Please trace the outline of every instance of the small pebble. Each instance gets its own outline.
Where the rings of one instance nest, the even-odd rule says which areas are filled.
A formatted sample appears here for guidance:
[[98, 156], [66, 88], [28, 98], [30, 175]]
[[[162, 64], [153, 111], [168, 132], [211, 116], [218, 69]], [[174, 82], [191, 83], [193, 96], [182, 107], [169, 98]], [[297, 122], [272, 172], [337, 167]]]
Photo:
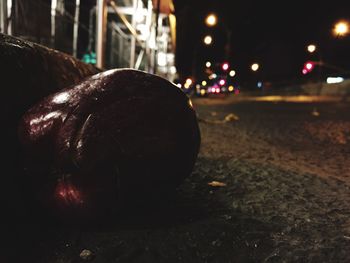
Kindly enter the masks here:
[[83, 250], [82, 250], [80, 254], [80, 258], [82, 258], [82, 259], [87, 261], [93, 259], [94, 255], [90, 250], [86, 249], [85, 249]]

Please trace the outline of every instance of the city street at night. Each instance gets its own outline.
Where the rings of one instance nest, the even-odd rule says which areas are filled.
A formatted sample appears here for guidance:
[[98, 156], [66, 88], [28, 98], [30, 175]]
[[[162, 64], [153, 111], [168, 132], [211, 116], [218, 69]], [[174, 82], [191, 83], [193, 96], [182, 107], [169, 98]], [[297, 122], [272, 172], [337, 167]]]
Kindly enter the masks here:
[[350, 248], [350, 189], [349, 151], [350, 131], [349, 101], [340, 97], [254, 97], [241, 95], [222, 98], [194, 99], [193, 103], [198, 115], [202, 137], [201, 150], [193, 173], [180, 188], [175, 198], [147, 208], [147, 212], [131, 208], [131, 213], [112, 219], [99, 228], [53, 227], [48, 225], [41, 237], [28, 232], [22, 251], [30, 250], [22, 256], [35, 258], [40, 262], [80, 262], [82, 250], [87, 250], [91, 255], [92, 262], [349, 262]]
[[350, 1], [265, 1], [225, 0], [0, 0], [0, 93], [1, 185], [0, 263], [114, 263], [350, 263]]

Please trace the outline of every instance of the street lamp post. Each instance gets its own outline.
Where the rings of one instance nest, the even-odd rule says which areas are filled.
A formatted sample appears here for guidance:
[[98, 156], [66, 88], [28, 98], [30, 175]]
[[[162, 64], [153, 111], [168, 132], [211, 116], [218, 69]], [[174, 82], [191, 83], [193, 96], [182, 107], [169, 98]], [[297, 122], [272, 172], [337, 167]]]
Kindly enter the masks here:
[[[220, 24], [224, 30], [226, 35], [227, 40], [226, 38], [225, 53], [225, 60], [229, 60], [230, 56], [230, 52], [231, 36], [231, 31], [223, 21], [221, 20]], [[205, 20], [206, 25], [210, 27], [216, 26], [218, 23], [218, 19], [216, 15], [212, 13], [207, 16]]]
[[311, 44], [307, 46], [307, 51], [310, 53], [314, 53], [315, 52], [317, 48], [316, 49], [316, 45], [312, 44]]
[[210, 35], [206, 35], [203, 40], [204, 44], [207, 45], [211, 45], [213, 41], [213, 39]]
[[317, 45], [313, 44], [309, 44], [307, 47], [307, 49], [308, 53], [312, 54], [316, 54], [317, 56], [317, 62], [314, 64], [318, 65], [318, 81], [320, 84], [321, 87], [322, 85], [322, 68], [323, 64], [321, 52], [320, 48]]
[[260, 89], [262, 88], [261, 75], [260, 68], [260, 64], [256, 62], [255, 62], [251, 64], [250, 68], [253, 72], [253, 74], [254, 86], [259, 88]]
[[[220, 23], [225, 32], [227, 39], [225, 47], [225, 60], [228, 61], [230, 57], [230, 48], [231, 36], [231, 32], [229, 28], [222, 22]], [[218, 23], [218, 19], [216, 15], [212, 13], [207, 16], [204, 21], [207, 26], [209, 27], [213, 27], [217, 25]], [[212, 45], [214, 41], [212, 36], [208, 35], [206, 35], [202, 40], [205, 45], [208, 46]], [[195, 55], [193, 66], [193, 73], [195, 76], [196, 66], [197, 62], [198, 48], [196, 48], [194, 53]], [[209, 63], [206, 63], [206, 68], [210, 68], [210, 67]]]
[[[318, 66], [317, 73], [317, 80], [319, 84], [319, 94], [321, 93], [322, 87], [323, 84], [321, 83], [323, 82], [322, 75], [322, 70], [323, 64], [321, 52], [320, 48], [317, 45], [313, 44], [309, 44], [306, 48], [308, 53], [312, 54], [316, 54], [317, 58], [317, 61], [315, 62], [311, 62], [314, 64], [309, 64], [313, 66], [313, 65], [317, 65]], [[310, 69], [306, 69], [311, 71], [312, 69], [311, 67]], [[303, 73], [304, 75], [304, 72]]]
[[[317, 45], [313, 44], [310, 44], [306, 46], [306, 48], [307, 52], [311, 54], [316, 54], [317, 58], [316, 61], [309, 61], [311, 62], [305, 64], [302, 72], [303, 74], [307, 74], [309, 72], [313, 70], [313, 65], [317, 65], [318, 67], [318, 75], [317, 80], [319, 83], [319, 91], [320, 93], [322, 88], [323, 82], [323, 67], [325, 68], [329, 68], [335, 70], [339, 71], [337, 72], [347, 73], [347, 71], [336, 66], [330, 64], [323, 61], [323, 58], [321, 50]], [[344, 20], [343, 20], [334, 24], [332, 32], [335, 37], [343, 37], [349, 34], [349, 22]], [[304, 67], [308, 65], [312, 65], [312, 67], [308, 68]]]
[[251, 70], [255, 72], [259, 70], [260, 65], [257, 63], [253, 63], [251, 66]]
[[216, 25], [217, 23], [217, 18], [215, 14], [210, 14], [206, 17], [205, 22], [206, 24], [211, 27]]
[[349, 32], [349, 23], [346, 21], [338, 21], [334, 26], [333, 30], [333, 34], [337, 37], [341, 37], [346, 36]]

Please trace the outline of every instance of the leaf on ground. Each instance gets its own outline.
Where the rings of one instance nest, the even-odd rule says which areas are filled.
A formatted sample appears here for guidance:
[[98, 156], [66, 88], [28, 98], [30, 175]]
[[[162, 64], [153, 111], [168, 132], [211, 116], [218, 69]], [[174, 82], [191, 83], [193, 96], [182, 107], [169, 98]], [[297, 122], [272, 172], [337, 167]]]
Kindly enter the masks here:
[[80, 254], [80, 258], [83, 260], [88, 261], [92, 260], [94, 257], [94, 256], [93, 252], [87, 249], [83, 249], [85, 250], [82, 250]]
[[232, 113], [231, 113], [227, 115], [224, 120], [227, 122], [231, 121], [235, 121], [239, 120], [239, 117], [236, 115]]
[[222, 182], [217, 181], [213, 181], [208, 183], [209, 186], [218, 187], [223, 187], [227, 186], [227, 184]]
[[239, 120], [239, 117], [236, 115], [232, 113], [231, 113], [227, 115], [226, 115], [224, 119], [222, 120], [216, 120], [204, 119], [199, 117], [197, 118], [199, 122], [201, 122], [213, 124], [224, 124], [228, 122], [235, 121]]

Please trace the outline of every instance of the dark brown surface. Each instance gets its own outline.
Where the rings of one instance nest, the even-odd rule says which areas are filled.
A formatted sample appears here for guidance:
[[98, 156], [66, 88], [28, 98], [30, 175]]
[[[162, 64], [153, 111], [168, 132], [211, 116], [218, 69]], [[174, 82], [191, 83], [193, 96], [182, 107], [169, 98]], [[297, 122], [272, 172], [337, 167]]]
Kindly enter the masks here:
[[[87, 76], [97, 73], [97, 69], [90, 65], [85, 64], [75, 59], [70, 56], [48, 48], [6, 35], [0, 34], [0, 56], [1, 92], [0, 115], [1, 129], [0, 134], [1, 142], [1, 181], [2, 191], [0, 191], [0, 198], [2, 205], [2, 220], [12, 223], [21, 219], [25, 213], [27, 206], [23, 203], [27, 198], [22, 189], [26, 187], [21, 178], [22, 171], [21, 166], [21, 152], [17, 135], [17, 126], [21, 117], [33, 104], [37, 102], [45, 96], [78, 82]], [[2, 232], [5, 237], [8, 229], [5, 224], [5, 228]]]
[[114, 210], [117, 204], [123, 207], [132, 204], [145, 204], [150, 200], [159, 200], [172, 191], [191, 173], [199, 149], [200, 137], [196, 116], [187, 96], [173, 84], [157, 76], [134, 70], [111, 70], [93, 76], [74, 87], [47, 97], [26, 113], [20, 126], [20, 134], [21, 140], [26, 149], [26, 177], [37, 198], [55, 213], [70, 218], [76, 216], [87, 220], [92, 217], [101, 217], [105, 211]]
[[[68, 263], [85, 261], [78, 256], [86, 248], [95, 256], [90, 262], [96, 263], [115, 262], [127, 263], [146, 262], [213, 262], [217, 263], [242, 262], [309, 262], [350, 263], [350, 151], [350, 106], [348, 102], [339, 100], [321, 101], [304, 100], [298, 103], [290, 102], [260, 102], [232, 95], [232, 100], [210, 99], [193, 100], [198, 116], [208, 122], [199, 122], [202, 136], [201, 149], [193, 173], [180, 187], [173, 201], [159, 200], [153, 203], [156, 207], [142, 212], [132, 207], [131, 212], [118, 217], [111, 217], [94, 227], [50, 225], [39, 222], [27, 225], [25, 220], [21, 226], [21, 239], [17, 240], [10, 258], [19, 257], [18, 262]], [[222, 122], [229, 114], [234, 114], [240, 119]], [[218, 187], [208, 185], [212, 180], [226, 184]]]
[[63, 88], [65, 88], [80, 81], [84, 78], [100, 71], [93, 66], [84, 63], [64, 53], [36, 44], [6, 35], [0, 34], [0, 69], [2, 81], [1, 84], [2, 101], [1, 106], [2, 118], [7, 117], [12, 120], [14, 116], [20, 116], [31, 106], [39, 100], [46, 96]]

